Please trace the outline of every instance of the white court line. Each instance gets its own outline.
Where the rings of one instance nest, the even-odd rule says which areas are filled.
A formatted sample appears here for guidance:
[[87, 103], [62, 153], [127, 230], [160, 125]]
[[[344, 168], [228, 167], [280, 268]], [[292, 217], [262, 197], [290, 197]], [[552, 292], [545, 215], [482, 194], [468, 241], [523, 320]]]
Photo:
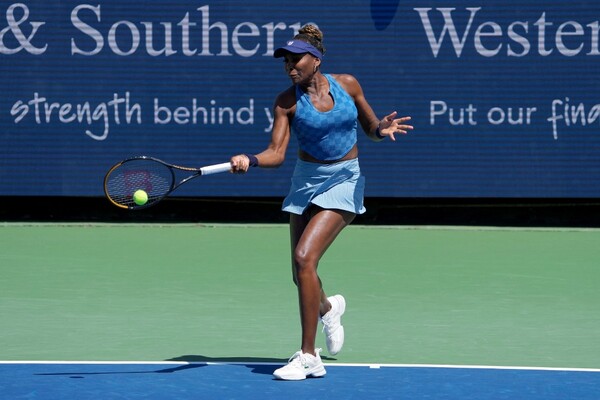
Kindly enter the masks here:
[[[497, 366], [475, 365], [425, 364], [395, 364], [363, 363], [323, 363], [328, 367], [366, 367], [374, 369], [383, 368], [427, 368], [450, 369], [509, 370], [541, 371], [572, 372], [600, 372], [600, 368], [543, 367], [523, 366]], [[33, 360], [22, 360], [16, 361], [4, 360], [0, 360], [0, 365], [107, 365], [280, 365], [283, 363], [263, 362], [215, 362], [159, 361], [67, 361], [53, 360], [49, 361]]]

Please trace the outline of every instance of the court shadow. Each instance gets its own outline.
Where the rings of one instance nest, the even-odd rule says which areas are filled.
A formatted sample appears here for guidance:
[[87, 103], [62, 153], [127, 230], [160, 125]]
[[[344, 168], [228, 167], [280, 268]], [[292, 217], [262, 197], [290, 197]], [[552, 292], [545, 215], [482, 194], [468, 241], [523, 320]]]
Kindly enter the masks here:
[[207, 365], [203, 363], [214, 363], [235, 364], [243, 366], [250, 369], [252, 373], [258, 374], [271, 375], [280, 366], [288, 361], [287, 359], [276, 358], [248, 357], [210, 357], [199, 355], [185, 355], [165, 360], [171, 362], [184, 362], [193, 363], [187, 365]]
[[[288, 358], [256, 357], [211, 357], [200, 355], [184, 355], [165, 360], [164, 361], [182, 362], [199, 363], [209, 363], [213, 362], [218, 363], [262, 363], [283, 364], [288, 362]], [[327, 361], [336, 361], [336, 358], [323, 355], [321, 355], [322, 360]]]
[[187, 364], [166, 368], [161, 368], [156, 370], [134, 371], [99, 371], [95, 372], [71, 371], [47, 373], [36, 373], [35, 376], [66, 376], [70, 378], [82, 378], [86, 376], [107, 375], [126, 375], [141, 374], [174, 373], [185, 370], [199, 368], [207, 366], [207, 364]]
[[[241, 366], [249, 369], [253, 374], [272, 375], [275, 370], [288, 362], [288, 359], [263, 357], [211, 357], [199, 355], [184, 355], [164, 360], [166, 362], [180, 362], [186, 364], [176, 365], [164, 365], [160, 368], [147, 370], [123, 370], [119, 367], [114, 370], [100, 371], [86, 371], [84, 366], [77, 370], [71, 366], [72, 369], [60, 372], [36, 373], [37, 376], [62, 376], [72, 378], [83, 378], [87, 376], [112, 375], [158, 374], [164, 374], [175, 373], [187, 370], [205, 367], [211, 364], [229, 364]], [[336, 360], [325, 356], [323, 360]]]
[[[252, 357], [209, 357], [201, 355], [184, 355], [178, 357], [172, 358], [164, 361], [193, 363], [188, 365], [207, 365], [205, 363], [214, 363], [235, 364], [243, 366], [250, 369], [252, 373], [268, 375], [272, 375], [275, 370], [288, 362], [288, 358]], [[321, 356], [324, 361], [331, 361], [337, 359], [325, 356]]]

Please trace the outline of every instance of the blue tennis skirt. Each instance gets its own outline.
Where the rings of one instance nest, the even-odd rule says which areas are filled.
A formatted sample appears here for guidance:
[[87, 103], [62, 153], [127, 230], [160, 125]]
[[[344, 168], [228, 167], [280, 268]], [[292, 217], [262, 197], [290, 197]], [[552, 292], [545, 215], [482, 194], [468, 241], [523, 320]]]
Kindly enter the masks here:
[[363, 214], [366, 210], [363, 203], [364, 195], [365, 178], [361, 174], [358, 159], [354, 159], [330, 164], [311, 163], [298, 159], [292, 176], [290, 192], [283, 202], [282, 210], [288, 212], [300, 215], [312, 204], [325, 209], [334, 209], [347, 211], [357, 214]]

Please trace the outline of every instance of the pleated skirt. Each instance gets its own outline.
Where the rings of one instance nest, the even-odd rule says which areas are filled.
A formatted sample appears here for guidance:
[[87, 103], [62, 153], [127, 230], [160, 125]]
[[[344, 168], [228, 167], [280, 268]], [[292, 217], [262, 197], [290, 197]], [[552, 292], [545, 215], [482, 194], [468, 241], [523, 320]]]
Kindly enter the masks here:
[[330, 164], [311, 163], [298, 159], [294, 171], [291, 181], [291, 188], [282, 205], [282, 210], [288, 212], [300, 215], [312, 204], [325, 209], [334, 209], [347, 211], [357, 214], [365, 213], [364, 198], [365, 177], [361, 174], [358, 159], [354, 159]]

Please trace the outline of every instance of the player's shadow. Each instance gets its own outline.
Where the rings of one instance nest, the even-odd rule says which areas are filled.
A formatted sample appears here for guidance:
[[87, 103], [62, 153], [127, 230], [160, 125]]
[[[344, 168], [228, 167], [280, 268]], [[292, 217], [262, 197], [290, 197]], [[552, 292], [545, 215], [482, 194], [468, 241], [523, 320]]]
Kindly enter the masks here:
[[71, 378], [83, 378], [87, 376], [108, 375], [124, 375], [145, 374], [168, 373], [173, 373], [189, 369], [204, 367], [209, 364], [186, 364], [167, 368], [163, 368], [156, 370], [134, 371], [97, 371], [91, 372], [87, 371], [85, 372], [80, 370], [76, 371], [74, 370], [62, 372], [42, 373], [36, 373], [35, 376], [63, 376]]
[[233, 364], [243, 366], [250, 369], [252, 373], [270, 375], [283, 363], [287, 362], [287, 359], [252, 357], [211, 357], [200, 355], [185, 355], [164, 360], [170, 362], [183, 362], [190, 363], [183, 366], [205, 366], [212, 363], [219, 364]]
[[[210, 357], [199, 355], [185, 355], [164, 360], [166, 362], [180, 362], [185, 364], [163, 367], [158, 369], [146, 370], [120, 371], [116, 370], [110, 371], [85, 371], [81, 370], [77, 371], [72, 370], [70, 371], [45, 373], [37, 373], [36, 376], [63, 376], [71, 378], [83, 378], [86, 376], [109, 375], [151, 374], [164, 374], [180, 372], [186, 370], [205, 367], [214, 364], [227, 364], [243, 366], [250, 369], [252, 373], [258, 374], [271, 375], [279, 367], [287, 363], [288, 359], [274, 358], [246, 357]], [[323, 356], [323, 360], [334, 360], [336, 359]]]

